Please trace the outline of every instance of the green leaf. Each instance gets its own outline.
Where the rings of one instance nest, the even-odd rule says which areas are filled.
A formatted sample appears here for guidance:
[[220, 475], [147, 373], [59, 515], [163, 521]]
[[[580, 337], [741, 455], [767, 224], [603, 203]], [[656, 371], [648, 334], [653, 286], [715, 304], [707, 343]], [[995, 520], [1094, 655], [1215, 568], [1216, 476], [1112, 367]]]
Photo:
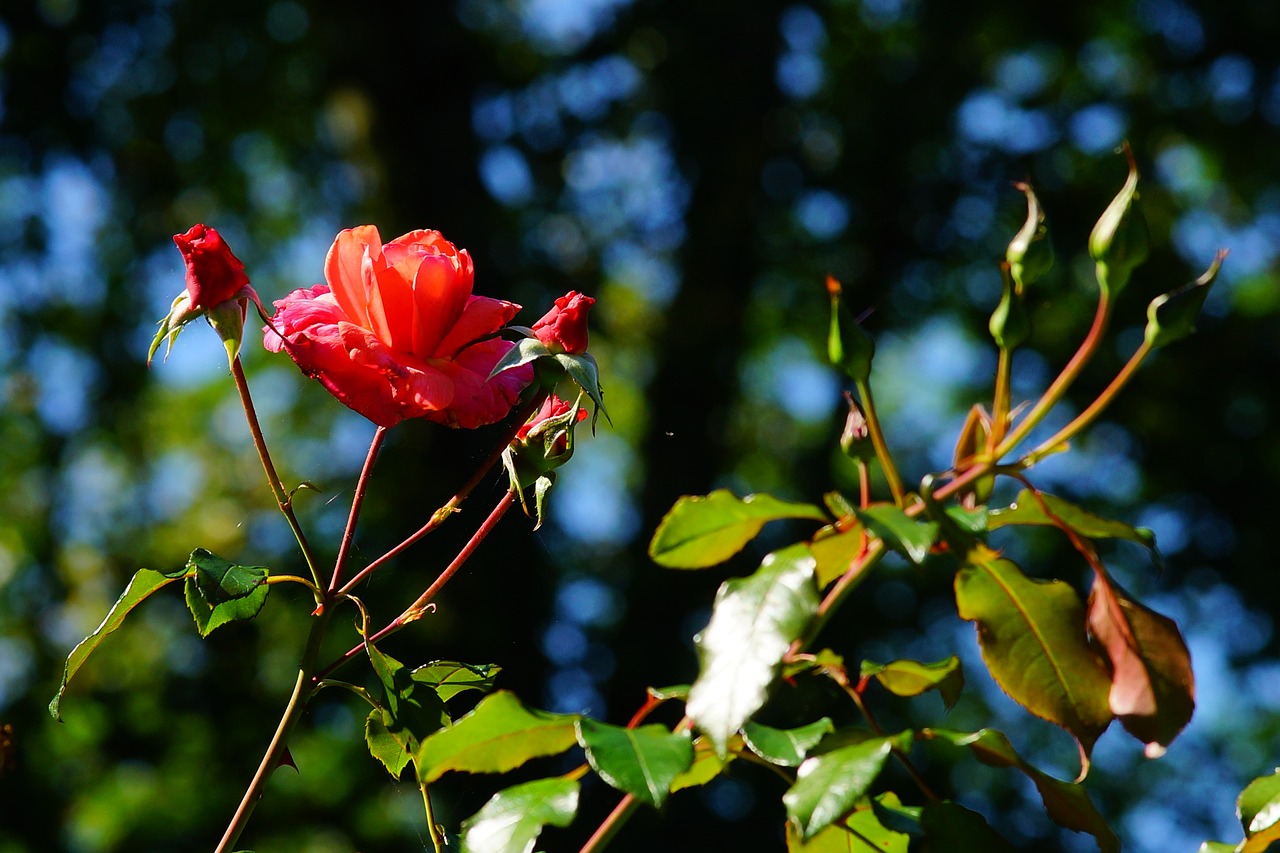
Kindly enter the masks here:
[[541, 341], [533, 337], [527, 337], [519, 340], [494, 366], [486, 381], [490, 380], [506, 370], [531, 363], [539, 358], [551, 355], [550, 351]]
[[1194, 326], [1221, 265], [1227, 254], [1227, 250], [1219, 250], [1207, 271], [1194, 281], [1184, 287], [1157, 297], [1149, 304], [1147, 313], [1148, 321], [1144, 336], [1146, 344], [1153, 347], [1165, 346], [1188, 336], [1194, 332]]
[[691, 687], [686, 708], [688, 714], [724, 755], [729, 739], [764, 702], [780, 662], [794, 640], [800, 638], [816, 614], [819, 601], [813, 577], [814, 559], [805, 545], [795, 545], [768, 556], [754, 575], [724, 582], [717, 593], [709, 625], [695, 638], [700, 660], [700, 675]]
[[[1146, 528], [1140, 528], [1118, 521], [1103, 518], [1052, 495], [1040, 493], [1039, 498], [1050, 512], [1078, 534], [1090, 539], [1109, 538], [1124, 539], [1142, 545], [1155, 552], [1156, 544], [1154, 532]], [[1009, 508], [992, 510], [988, 515], [988, 527], [992, 530], [1011, 525], [1038, 525], [1057, 526], [1031, 491], [1024, 488]]]
[[1088, 603], [1088, 628], [1110, 658], [1112, 672], [1109, 705], [1126, 730], [1145, 743], [1148, 757], [1159, 757], [1190, 720], [1194, 709], [1194, 681], [1189, 652], [1177, 625], [1170, 619], [1136, 602], [1102, 573], [1098, 573]]
[[884, 664], [862, 661], [860, 671], [861, 678], [875, 677], [887, 690], [896, 695], [906, 697], [916, 696], [932, 689], [938, 690], [947, 709], [952, 708], [959, 697], [964, 685], [964, 677], [959, 658], [953, 656], [940, 661], [927, 663], [911, 660], [897, 660]]
[[493, 689], [496, 678], [503, 668], [496, 664], [475, 665], [454, 661], [435, 661], [414, 669], [411, 674], [412, 680], [428, 686], [435, 690], [440, 699], [446, 702], [461, 693], [471, 690], [476, 690], [487, 693]]
[[820, 590], [843, 575], [857, 558], [865, 551], [867, 540], [866, 534], [861, 524], [855, 524], [843, 531], [835, 525], [828, 525], [818, 530], [810, 544], [810, 549], [816, 560], [815, 573]]
[[608, 414], [603, 401], [603, 392], [600, 385], [598, 365], [594, 357], [589, 353], [574, 354], [560, 353], [554, 356], [555, 361], [561, 366], [575, 384], [590, 397], [595, 406], [595, 412], [592, 424], [593, 432], [596, 420], [602, 412], [609, 421]]
[[561, 753], [576, 743], [575, 724], [577, 715], [557, 715], [526, 709], [513, 694], [507, 691], [499, 691], [486, 697], [468, 714], [456, 721], [452, 727], [435, 732], [423, 741], [419, 751], [418, 762], [423, 783], [430, 783], [450, 771], [477, 773], [502, 773], [521, 765], [533, 758]]
[[1029, 711], [1068, 730], [1080, 744], [1084, 769], [1093, 744], [1112, 719], [1109, 703], [1110, 676], [1086, 640], [1084, 609], [1074, 589], [1064, 582], [1034, 580], [1025, 576], [1014, 563], [981, 546], [971, 551], [954, 581], [959, 616], [975, 623], [983, 659], [996, 682], [1012, 698]]
[[646, 691], [649, 696], [658, 701], [667, 701], [673, 699], [686, 700], [691, 686], [687, 684], [678, 684], [661, 687], [647, 687]]
[[1120, 849], [1118, 838], [1095, 808], [1083, 786], [1054, 778], [1027, 763], [1019, 756], [1003, 733], [987, 728], [971, 734], [938, 729], [926, 729], [921, 732], [921, 738], [936, 739], [969, 749], [978, 760], [991, 767], [1016, 769], [1028, 776], [1034, 784], [1051, 819], [1063, 827], [1093, 835], [1103, 853], [1114, 853]]
[[730, 739], [725, 757], [720, 757], [707, 737], [697, 737], [693, 743], [694, 756], [692, 763], [688, 769], [677, 776], [672, 782], [669, 789], [672, 794], [686, 788], [704, 785], [716, 778], [745, 748], [742, 736], [735, 735]]
[[691, 767], [694, 756], [692, 741], [688, 734], [674, 734], [661, 725], [652, 725], [631, 729], [609, 725], [582, 717], [577, 724], [577, 737], [591, 766], [606, 783], [656, 808], [663, 804], [675, 779]]
[[[417, 758], [422, 741], [432, 733], [451, 723], [441, 698], [432, 687], [413, 678], [405, 665], [366, 642], [365, 647], [373, 668], [384, 688], [385, 706], [374, 709], [366, 722], [366, 742], [372, 755], [383, 763], [395, 779], [407, 763]], [[404, 758], [388, 759], [393, 744], [401, 750]]]
[[804, 839], [809, 839], [853, 809], [857, 801], [862, 798], [880, 773], [889, 754], [896, 745], [909, 744], [912, 735], [908, 732], [892, 737], [874, 737], [807, 758], [797, 770], [796, 781], [782, 797], [788, 817]]
[[939, 853], [1016, 853], [1016, 848], [991, 827], [983, 816], [954, 802], [944, 801], [924, 805], [920, 819], [926, 835], [924, 850]]
[[808, 504], [784, 502], [765, 494], [753, 495], [740, 499], [727, 490], [721, 489], [704, 496], [686, 496], [679, 498], [660, 523], [650, 543], [649, 552], [652, 559], [660, 565], [671, 568], [702, 568], [716, 565], [732, 557], [757, 535], [768, 521], [787, 518], [802, 518], [824, 521], [826, 517], [818, 507]]
[[205, 549], [195, 549], [189, 557], [184, 592], [186, 602], [201, 636], [206, 637], [214, 630], [230, 622], [255, 618], [262, 609], [270, 590], [266, 582], [268, 574], [266, 567], [242, 566], [213, 554]]
[[562, 777], [536, 780], [513, 786], [497, 793], [472, 817], [463, 822], [462, 851], [466, 853], [531, 853], [542, 828], [548, 824], [560, 827], [568, 826], [576, 814], [579, 796], [579, 783]]
[[1206, 841], [1198, 848], [1197, 853], [1236, 853], [1237, 849], [1237, 845], [1220, 842]]
[[184, 597], [201, 637], [206, 637], [214, 630], [230, 622], [254, 619], [263, 607], [271, 587], [264, 583], [243, 597], [225, 600], [217, 604], [211, 604], [200, 591], [196, 577], [188, 576], [184, 585]]
[[53, 718], [61, 721], [60, 704], [69, 682], [90, 655], [108, 635], [117, 630], [131, 611], [157, 590], [178, 579], [182, 576], [168, 575], [149, 569], [140, 569], [134, 575], [97, 629], [76, 645], [67, 658], [60, 687], [47, 708]]
[[1280, 768], [1273, 774], [1255, 779], [1242, 791], [1237, 801], [1237, 813], [1247, 837], [1263, 831], [1280, 822]]
[[[886, 827], [881, 823], [873, 800], [862, 799], [846, 819], [828, 826], [807, 841], [792, 822], [786, 824], [787, 853], [870, 853], [877, 850], [886, 853], [908, 853], [910, 836]], [[897, 801], [896, 795], [887, 791], [885, 796]]]
[[917, 565], [924, 561], [937, 538], [939, 529], [935, 522], [921, 522], [907, 515], [903, 510], [891, 504], [875, 504], [856, 511], [857, 516], [866, 528], [883, 540], [888, 547], [902, 554]]
[[385, 707], [379, 706], [372, 709], [365, 722], [365, 737], [366, 745], [371, 755], [382, 764], [393, 779], [398, 779], [406, 766], [410, 763], [416, 743], [412, 743], [408, 731], [397, 723]]
[[187, 566], [189, 570], [193, 570], [192, 577], [201, 596], [211, 606], [248, 597], [267, 581], [268, 572], [265, 567], [251, 566], [242, 566], [217, 556], [204, 549], [196, 549], [190, 555]]
[[744, 741], [751, 750], [770, 763], [787, 767], [798, 767], [808, 754], [834, 727], [829, 717], [823, 717], [813, 723], [793, 729], [779, 729], [749, 721], [743, 728]]

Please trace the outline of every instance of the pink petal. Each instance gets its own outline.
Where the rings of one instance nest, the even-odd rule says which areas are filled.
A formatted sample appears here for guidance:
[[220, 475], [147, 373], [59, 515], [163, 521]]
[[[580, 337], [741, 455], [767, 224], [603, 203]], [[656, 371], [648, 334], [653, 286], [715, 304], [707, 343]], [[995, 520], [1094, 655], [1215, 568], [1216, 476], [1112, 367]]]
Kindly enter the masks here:
[[455, 266], [454, 259], [441, 255], [428, 255], [423, 257], [413, 282], [413, 341], [412, 352], [424, 358], [431, 356], [463, 312], [471, 292], [472, 280]]
[[500, 330], [516, 315], [521, 306], [513, 303], [482, 296], [470, 296], [461, 316], [436, 348], [433, 357], [451, 357], [468, 344]]
[[368, 284], [365, 269], [366, 262], [372, 265], [381, 265], [381, 238], [375, 225], [365, 225], [340, 232], [328, 252], [325, 263], [325, 277], [338, 304], [351, 321], [370, 329], [368, 310]]

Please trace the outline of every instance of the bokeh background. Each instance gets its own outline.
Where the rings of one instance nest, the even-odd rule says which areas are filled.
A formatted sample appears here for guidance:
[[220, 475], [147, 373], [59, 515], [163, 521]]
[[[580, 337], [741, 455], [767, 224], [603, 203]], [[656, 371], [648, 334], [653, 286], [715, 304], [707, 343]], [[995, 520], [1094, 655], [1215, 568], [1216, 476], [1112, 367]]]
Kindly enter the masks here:
[[[1114, 0], [1065, 4], [930, 0], [476, 0], [323, 4], [296, 0], [9, 0], [0, 7], [0, 721], [13, 726], [13, 753], [0, 775], [0, 852], [211, 849], [255, 765], [288, 691], [309, 602], [278, 587], [262, 619], [199, 640], [177, 595], [150, 600], [77, 677], [58, 725], [45, 712], [69, 648], [94, 628], [137, 567], [176, 568], [197, 545], [246, 563], [298, 570], [289, 534], [264, 487], [217, 339], [193, 324], [165, 364], [143, 366], [154, 325], [183, 284], [171, 236], [200, 221], [221, 229], [267, 301], [321, 280], [323, 255], [338, 229], [373, 221], [385, 236], [434, 227], [474, 255], [478, 292], [524, 303], [527, 324], [570, 288], [597, 296], [592, 335], [612, 416], [565, 470], [543, 530], [512, 518], [441, 598], [439, 612], [387, 645], [406, 662], [452, 658], [504, 666], [500, 682], [534, 705], [625, 722], [650, 686], [690, 680], [696, 670], [690, 637], [704, 625], [715, 586], [800, 529], [778, 531], [730, 568], [688, 574], [657, 569], [644, 554], [648, 535], [677, 496], [722, 486], [809, 501], [853, 481], [833, 445], [842, 420], [839, 380], [822, 362], [826, 273], [838, 276], [879, 345], [873, 381], [891, 441], [910, 480], [946, 467], [965, 410], [988, 395], [995, 361], [984, 328], [1000, 289], [995, 263], [1025, 212], [1012, 180], [1031, 179], [1048, 210], [1059, 263], [1034, 289], [1035, 350], [1018, 356], [1014, 393], [1032, 399], [1073, 351], [1092, 314], [1094, 292], [1083, 242], [1124, 176], [1119, 142], [1130, 140], [1143, 170], [1142, 200], [1156, 248], [1124, 297], [1112, 339], [1073, 392], [1075, 409], [1105, 385], [1139, 340], [1147, 300], [1198, 275], [1221, 245], [1232, 252], [1195, 338], [1160, 353], [1074, 453], [1043, 465], [1038, 485], [1157, 532], [1168, 565], [1161, 571], [1136, 547], [1105, 552], [1120, 581], [1181, 623], [1195, 656], [1200, 706], [1186, 734], [1157, 762], [1117, 730], [1101, 740], [1089, 789], [1132, 851], [1194, 850], [1204, 838], [1237, 839], [1235, 793], [1280, 761], [1280, 647], [1274, 634], [1280, 293], [1274, 267], [1280, 247], [1280, 6], [1271, 1]], [[313, 706], [290, 747], [300, 771], [278, 773], [242, 844], [258, 851], [403, 851], [427, 844], [415, 788], [391, 782], [363, 750], [358, 703], [327, 694]], [[1077, 768], [1070, 738], [1025, 716], [992, 687], [975, 656], [972, 627], [955, 618], [946, 567], [914, 573], [891, 565], [861, 589], [825, 640], [851, 659], [965, 654], [972, 687], [948, 716], [934, 697], [880, 707], [890, 722], [976, 727], [993, 715], [1022, 751], [1068, 779]], [[372, 429], [249, 335], [244, 356], [282, 475], [323, 489], [298, 497], [304, 523], [331, 554]], [[495, 438], [409, 422], [393, 431], [372, 484], [355, 559], [368, 562], [412, 530], [462, 481]], [[746, 765], [633, 821], [614, 850], [781, 849], [780, 781]], [[1054, 831], [1022, 778], [923, 754], [924, 772], [1028, 850], [1090, 850], [1090, 839]], [[501, 492], [495, 477], [450, 526], [375, 578], [366, 595], [388, 617], [421, 590]], [[1058, 537], [1005, 544], [1030, 573], [1084, 581], [1083, 567]], [[439, 788], [441, 817], [453, 823], [475, 810], [501, 783], [459, 776]], [[575, 849], [617, 798], [601, 785], [587, 788], [579, 823], [544, 837], [547, 849]]]

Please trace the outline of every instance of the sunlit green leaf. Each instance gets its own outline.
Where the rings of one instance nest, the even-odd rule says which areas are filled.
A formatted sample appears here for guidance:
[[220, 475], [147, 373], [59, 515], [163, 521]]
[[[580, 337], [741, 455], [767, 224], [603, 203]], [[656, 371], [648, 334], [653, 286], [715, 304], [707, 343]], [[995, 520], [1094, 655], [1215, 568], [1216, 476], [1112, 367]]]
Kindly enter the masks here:
[[873, 737], [807, 758], [798, 768], [796, 781], [782, 797], [789, 818], [804, 839], [809, 839], [853, 809], [857, 801], [864, 796], [881, 771], [885, 761], [895, 745], [910, 741], [910, 732], [893, 737]]
[[412, 680], [433, 688], [442, 701], [446, 701], [461, 693], [471, 690], [478, 690], [486, 693], [492, 690], [498, 675], [503, 668], [496, 664], [475, 665], [454, 661], [435, 661], [414, 669], [411, 674]]
[[661, 687], [650, 687], [646, 688], [646, 692], [655, 700], [664, 701], [675, 699], [683, 700], [687, 698], [690, 687], [688, 684], [678, 684]]
[[930, 853], [1016, 853], [1016, 848], [991, 827], [981, 815], [954, 802], [944, 801], [925, 804], [920, 820], [926, 835], [924, 850]]
[[1085, 762], [1092, 746], [1112, 718], [1109, 704], [1110, 676], [1085, 637], [1085, 611], [1073, 587], [1060, 581], [1044, 581], [1027, 578], [1015, 564], [982, 546], [971, 551], [955, 580], [955, 594], [960, 617], [975, 622], [983, 658], [994, 679], [1008, 695], [1031, 712], [1070, 731], [1080, 744]]
[[393, 779], [398, 779], [406, 766], [410, 763], [416, 743], [407, 729], [397, 723], [386, 708], [380, 706], [372, 709], [365, 722], [365, 741], [370, 754], [383, 765]]
[[191, 554], [187, 564], [200, 594], [211, 607], [227, 601], [245, 598], [265, 583], [268, 573], [266, 567], [242, 566], [213, 554], [205, 549], [196, 549]]
[[1247, 837], [1280, 823], [1280, 769], [1273, 774], [1255, 779], [1242, 791], [1237, 801], [1237, 813]]
[[698, 737], [693, 741], [694, 755], [693, 760], [689, 768], [674, 779], [669, 788], [672, 794], [686, 788], [704, 785], [716, 778], [746, 747], [740, 735], [736, 735], [730, 738], [724, 758], [718, 755], [714, 746], [707, 737]]
[[1072, 830], [1093, 835], [1103, 853], [1112, 853], [1119, 850], [1119, 841], [1107, 823], [1096, 810], [1083, 786], [1054, 778], [1027, 763], [1019, 756], [1003, 733], [990, 729], [967, 733], [935, 729], [924, 729], [920, 736], [925, 739], [936, 739], [969, 749], [978, 760], [992, 767], [1016, 769], [1028, 776], [1034, 784], [1051, 819], [1060, 825]]
[[[871, 853], [876, 850], [885, 853], [907, 853], [910, 841], [909, 835], [885, 827], [881, 822], [871, 800], [863, 799], [845, 819], [832, 824], [807, 840], [792, 822], [786, 824], [787, 853]], [[887, 795], [896, 801], [896, 796], [888, 791]]]
[[421, 743], [418, 760], [423, 780], [428, 783], [451, 771], [478, 773], [501, 773], [519, 766], [536, 757], [559, 754], [576, 743], [575, 724], [577, 715], [559, 715], [526, 709], [513, 694], [507, 691], [499, 691], [484, 698], [473, 711], [456, 721], [452, 727], [435, 732]]
[[904, 555], [913, 562], [918, 564], [924, 561], [937, 538], [939, 529], [935, 522], [922, 522], [911, 517], [898, 507], [891, 504], [875, 504], [863, 509], [856, 510], [857, 516], [864, 526], [883, 540], [888, 547]]
[[60, 704], [69, 682], [90, 655], [108, 635], [117, 630], [131, 611], [153, 593], [170, 583], [181, 578], [181, 574], [167, 574], [148, 569], [140, 569], [134, 575], [97, 629], [74, 647], [67, 659], [60, 687], [48, 707], [49, 713], [56, 719], [61, 720]]
[[578, 720], [578, 742], [585, 749], [589, 764], [606, 783], [657, 808], [663, 804], [676, 777], [690, 768], [695, 755], [689, 734], [674, 734], [659, 724], [628, 729], [583, 718]]
[[779, 729], [749, 721], [743, 728], [743, 737], [748, 747], [759, 756], [774, 764], [789, 767], [799, 766], [810, 752], [834, 727], [829, 717], [824, 717], [812, 723], [793, 729]]
[[801, 636], [817, 612], [818, 596], [813, 577], [814, 561], [806, 546], [796, 545], [768, 556], [754, 575], [725, 582], [717, 593], [710, 623], [695, 639], [700, 657], [700, 672], [689, 693], [686, 712], [711, 739], [723, 756], [728, 740], [763, 703], [780, 662], [794, 640]]
[[571, 823], [578, 808], [579, 782], [564, 778], [538, 779], [497, 792], [475, 815], [463, 822], [462, 851], [466, 853], [531, 853], [542, 828], [547, 825], [565, 827]]
[[991, 510], [988, 515], [988, 526], [992, 530], [1012, 525], [1041, 525], [1056, 526], [1055, 521], [1046, 513], [1046, 509], [1081, 536], [1094, 539], [1107, 538], [1128, 540], [1142, 545], [1154, 551], [1156, 544], [1154, 533], [1150, 529], [1135, 527], [1123, 522], [1103, 518], [1066, 501], [1048, 494], [1040, 493], [1038, 498], [1029, 490], [1023, 489], [1009, 508]]
[[861, 663], [860, 676], [865, 678], [874, 676], [885, 688], [896, 695], [907, 697], [916, 696], [932, 689], [938, 690], [942, 697], [946, 708], [951, 708], [958, 699], [964, 685], [964, 677], [959, 658], [953, 656], [940, 661], [928, 663], [911, 660], [897, 660], [882, 664], [865, 661]]
[[810, 549], [816, 560], [815, 574], [819, 588], [824, 588], [845, 573], [866, 548], [867, 539], [861, 524], [855, 524], [840, 531], [834, 524], [821, 528], [810, 543]]
[[1237, 849], [1237, 845], [1220, 842], [1205, 841], [1198, 849], [1196, 853], [1236, 853]]
[[658, 564], [672, 568], [702, 568], [719, 564], [737, 553], [760, 532], [765, 523], [778, 519], [797, 518], [825, 521], [825, 516], [819, 507], [808, 504], [784, 502], [765, 494], [753, 495], [740, 499], [727, 490], [721, 489], [704, 496], [685, 496], [680, 498], [661, 521], [650, 543], [649, 554]]
[[1091, 632], [1106, 652], [1111, 662], [1112, 682], [1109, 697], [1110, 708], [1129, 732], [1146, 744], [1148, 757], [1158, 757], [1190, 720], [1194, 707], [1194, 681], [1189, 652], [1177, 626], [1173, 621], [1133, 600], [1107, 577], [1099, 573], [1089, 599], [1088, 625]]

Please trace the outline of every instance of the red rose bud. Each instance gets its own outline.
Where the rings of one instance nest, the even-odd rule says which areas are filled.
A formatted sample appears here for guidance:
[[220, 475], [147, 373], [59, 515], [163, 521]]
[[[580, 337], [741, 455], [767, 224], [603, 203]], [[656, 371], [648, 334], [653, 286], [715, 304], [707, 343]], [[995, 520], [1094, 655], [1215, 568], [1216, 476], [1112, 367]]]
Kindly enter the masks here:
[[194, 309], [209, 309], [245, 294], [241, 292], [250, 282], [242, 263], [232, 252], [216, 229], [197, 223], [184, 234], [174, 235], [173, 240], [183, 256], [186, 266], [186, 288], [190, 298], [190, 306]]
[[554, 353], [561, 352], [580, 354], [587, 350], [588, 342], [587, 318], [590, 307], [595, 303], [594, 298], [572, 291], [566, 295], [555, 300], [555, 304], [549, 312], [532, 326], [535, 337]]
[[159, 322], [160, 329], [152, 341], [147, 360], [148, 366], [163, 341], [167, 341], [170, 349], [183, 327], [197, 317], [205, 316], [224, 344], [230, 362], [234, 362], [240, 348], [247, 306], [246, 299], [251, 299], [262, 310], [258, 297], [251, 286], [243, 264], [231, 251], [216, 229], [197, 223], [184, 234], [174, 235], [173, 240], [183, 256], [186, 266], [186, 289], [173, 301], [169, 314]]

